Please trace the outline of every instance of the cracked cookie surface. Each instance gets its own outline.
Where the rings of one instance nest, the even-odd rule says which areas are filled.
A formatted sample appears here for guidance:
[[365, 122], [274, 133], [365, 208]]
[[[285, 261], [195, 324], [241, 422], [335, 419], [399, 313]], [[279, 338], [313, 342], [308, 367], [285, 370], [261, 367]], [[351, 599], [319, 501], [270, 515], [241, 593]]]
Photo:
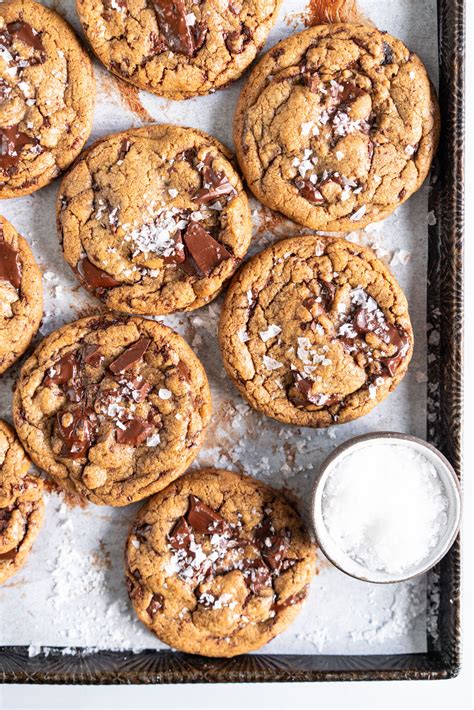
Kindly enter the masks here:
[[27, 242], [20, 236], [9, 222], [0, 216], [0, 374], [4, 372], [24, 353], [37, 331], [41, 321], [43, 309], [42, 276]]
[[0, 136], [2, 147], [0, 158], [0, 199], [28, 194], [48, 184], [69, 166], [80, 152], [89, 135], [92, 124], [95, 96], [95, 85], [91, 62], [68, 23], [53, 11], [31, 0], [8, 0], [0, 5]]
[[14, 432], [4, 421], [0, 420], [0, 585], [16, 573], [24, 564], [42, 525], [44, 513], [43, 486], [41, 479], [28, 473], [30, 463]]
[[126, 548], [127, 584], [131, 600], [139, 619], [164, 642], [182, 651], [209, 656], [230, 657], [259, 648], [283, 631], [296, 617], [306, 597], [310, 582], [315, 572], [315, 548], [295, 508], [276, 490], [250, 477], [222, 470], [205, 469], [191, 472], [148, 501], [139, 513], [131, 529]]
[[34, 462], [65, 488], [79, 493], [95, 504], [122, 506], [157, 492], [184, 472], [199, 451], [211, 411], [210, 392], [204, 368], [184, 339], [162, 324], [140, 318], [127, 318], [106, 315], [86, 318], [64, 326], [47, 337], [23, 366], [14, 396], [14, 420], [19, 437]]
[[321, 238], [316, 236], [301, 236], [280, 242], [252, 258], [235, 277], [228, 290], [220, 321], [219, 338], [225, 368], [241, 393], [254, 408], [282, 422], [313, 427], [323, 427], [352, 420], [368, 412], [394, 389], [406, 372], [413, 350], [413, 335], [406, 299], [396, 280], [370, 249], [342, 239]]
[[163, 124], [124, 132], [106, 137], [90, 148], [63, 180], [58, 198], [58, 226], [62, 238], [64, 256], [83, 285], [103, 301], [110, 308], [124, 312], [157, 315], [198, 308], [217, 296], [226, 280], [233, 274], [248, 248], [251, 237], [251, 224], [248, 200], [238, 175], [228, 160], [229, 153], [218, 141], [197, 130]]
[[282, 41], [269, 51], [252, 72], [239, 99], [234, 122], [234, 135], [238, 160], [250, 189], [262, 203], [312, 229], [339, 232], [347, 232], [385, 218], [421, 186], [429, 170], [439, 137], [439, 110], [429, 78], [422, 62], [397, 39], [366, 25], [337, 24], [314, 27]]
[[276, 19], [281, 0], [232, 0], [226, 3], [219, 0], [116, 0], [77, 0], [77, 9], [86, 35], [95, 53], [108, 69], [127, 81], [161, 96], [178, 100], [209, 93], [226, 85], [240, 77], [263, 45]]

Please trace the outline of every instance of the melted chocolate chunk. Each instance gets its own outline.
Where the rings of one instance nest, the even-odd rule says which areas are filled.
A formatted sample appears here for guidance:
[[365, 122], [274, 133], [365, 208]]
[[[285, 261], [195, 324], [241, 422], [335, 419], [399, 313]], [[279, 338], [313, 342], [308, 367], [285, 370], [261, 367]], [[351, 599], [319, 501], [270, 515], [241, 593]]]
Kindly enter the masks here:
[[153, 425], [145, 420], [137, 418], [121, 422], [121, 426], [116, 431], [116, 437], [117, 443], [137, 446], [144, 442], [153, 429]]
[[176, 366], [176, 368], [178, 371], [180, 380], [190, 382], [191, 380], [191, 373], [188, 367], [183, 361], [179, 361]]
[[155, 11], [160, 31], [169, 50], [181, 53], [191, 57], [196, 50], [196, 45], [192, 30], [186, 20], [187, 12], [184, 0], [151, 0]]
[[343, 83], [343, 89], [338, 95], [338, 100], [340, 101], [339, 108], [340, 109], [346, 108], [352, 103], [359, 97], [368, 93], [365, 90], [355, 84], [351, 82]]
[[79, 402], [83, 396], [83, 387], [79, 364], [76, 353], [69, 352], [57, 361], [50, 370], [49, 374], [44, 378], [43, 382], [44, 386], [59, 385], [63, 391], [71, 402]]
[[187, 522], [195, 532], [202, 534], [224, 533], [228, 528], [227, 524], [223, 517], [195, 496], [190, 495], [190, 507], [186, 516]]
[[164, 264], [180, 264], [184, 262], [186, 258], [185, 249], [181, 234], [180, 232], [176, 232], [172, 237], [174, 244], [174, 248], [172, 253], [168, 255], [163, 257]]
[[293, 182], [295, 186], [298, 190], [303, 198], [315, 204], [323, 204], [325, 200], [322, 194], [316, 185], [314, 185], [309, 179], [296, 178]]
[[5, 128], [0, 128], [0, 169], [3, 171], [8, 171], [17, 166], [19, 162], [22, 149], [27, 145], [35, 146], [38, 145], [38, 140], [19, 130], [19, 123], [13, 126]]
[[242, 570], [245, 582], [248, 588], [255, 594], [259, 594], [261, 590], [272, 586], [271, 584], [272, 576], [269, 567], [264, 562], [262, 558], [257, 558], [253, 559], [246, 559]]
[[104, 356], [101, 351], [99, 345], [85, 345], [82, 352], [82, 358], [83, 362], [95, 368], [100, 366], [104, 359]]
[[96, 417], [95, 413], [91, 409], [84, 407], [76, 407], [76, 408], [57, 414], [57, 425], [58, 433], [63, 443], [60, 455], [63, 457], [73, 459], [80, 459], [85, 457], [91, 445], [95, 435]]
[[290, 606], [292, 606], [302, 601], [306, 598], [308, 586], [307, 584], [301, 591], [289, 597], [283, 602], [275, 602], [271, 608], [277, 613], [282, 611]]
[[213, 160], [212, 155], [206, 154], [204, 161], [204, 165], [202, 170], [203, 182], [203, 186], [192, 199], [200, 204], [206, 204], [211, 203], [223, 196], [234, 197], [237, 193], [223, 171], [214, 171], [212, 166]]
[[42, 33], [37, 31], [24, 21], [20, 20], [7, 24], [7, 29], [10, 35], [23, 42], [23, 43], [37, 51], [42, 52], [44, 51], [44, 46], [42, 40]]
[[123, 138], [120, 145], [117, 161], [119, 162], [123, 161], [131, 147], [131, 141], [127, 138]]
[[11, 560], [15, 558], [17, 554], [18, 550], [16, 546], [10, 550], [6, 552], [2, 553], [0, 553], [0, 560]]
[[124, 352], [109, 365], [110, 370], [116, 375], [121, 374], [131, 368], [137, 363], [141, 361], [145, 353], [151, 344], [151, 339], [149, 338], [143, 337], [138, 340], [126, 348]]
[[18, 251], [3, 239], [2, 235], [0, 233], [0, 280], [8, 281], [18, 292], [20, 288], [21, 280], [22, 268]]
[[136, 402], [142, 402], [153, 388], [153, 385], [149, 383], [140, 376], [127, 382], [128, 387], [132, 389], [132, 399]]
[[184, 237], [184, 244], [197, 268], [197, 275], [207, 275], [223, 261], [232, 258], [228, 250], [211, 236], [212, 235], [197, 223], [188, 224]]
[[294, 382], [292, 387], [289, 392], [289, 400], [296, 406], [304, 406], [311, 404], [321, 408], [323, 406], [328, 407], [340, 401], [341, 397], [337, 394], [327, 395], [329, 394], [315, 393], [312, 390], [315, 383], [308, 378], [306, 378], [297, 373], [294, 377]]
[[106, 272], [93, 264], [87, 257], [83, 257], [77, 264], [77, 271], [86, 283], [99, 294], [103, 293], [105, 289], [111, 288], [120, 285], [120, 282], [111, 276]]
[[150, 618], [153, 619], [157, 612], [164, 608], [164, 597], [158, 593], [153, 594], [150, 602], [147, 608], [147, 612]]
[[322, 305], [326, 312], [330, 311], [334, 300], [334, 296], [336, 291], [336, 287], [334, 283], [326, 281], [322, 279], [318, 279], [318, 285], [319, 283], [321, 301]]
[[391, 327], [396, 333], [392, 333], [390, 342], [397, 347], [397, 352], [392, 356], [380, 359], [382, 365], [388, 372], [390, 376], [394, 376], [398, 367], [405, 357], [409, 349], [410, 343], [409, 339], [406, 333], [399, 333], [392, 325]]
[[193, 537], [191, 528], [185, 518], [181, 516], [176, 523], [168, 536], [168, 541], [173, 548], [177, 550], [184, 549], [188, 550]]
[[281, 569], [290, 540], [290, 532], [286, 529], [280, 532], [276, 532], [269, 517], [265, 517], [256, 530], [255, 539], [260, 549], [262, 557], [267, 564], [274, 573], [278, 573]]
[[385, 41], [383, 41], [382, 47], [383, 55], [383, 59], [381, 63], [382, 66], [384, 66], [392, 63], [394, 59], [394, 53], [392, 47]]

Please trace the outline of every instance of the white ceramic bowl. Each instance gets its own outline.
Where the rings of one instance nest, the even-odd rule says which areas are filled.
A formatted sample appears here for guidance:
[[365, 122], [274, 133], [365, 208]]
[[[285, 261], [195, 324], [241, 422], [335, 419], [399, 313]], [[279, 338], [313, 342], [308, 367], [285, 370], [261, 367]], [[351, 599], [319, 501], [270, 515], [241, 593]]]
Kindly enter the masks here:
[[[352, 438], [337, 448], [323, 463], [316, 478], [312, 493], [311, 510], [312, 520], [317, 541], [323, 553], [334, 565], [347, 574], [363, 581], [378, 583], [392, 583], [410, 579], [426, 572], [438, 563], [450, 549], [459, 531], [461, 514], [461, 497], [459, 481], [451, 464], [435, 447], [420, 439], [406, 434], [391, 432], [377, 432]], [[379, 443], [385, 440], [393, 443], [398, 441], [424, 455], [435, 467], [445, 489], [448, 500], [447, 523], [445, 530], [438, 543], [431, 551], [428, 557], [402, 576], [380, 571], [368, 570], [341, 550], [329, 534], [322, 514], [322, 500], [325, 484], [334, 467], [352, 451], [369, 446], [375, 441]]]

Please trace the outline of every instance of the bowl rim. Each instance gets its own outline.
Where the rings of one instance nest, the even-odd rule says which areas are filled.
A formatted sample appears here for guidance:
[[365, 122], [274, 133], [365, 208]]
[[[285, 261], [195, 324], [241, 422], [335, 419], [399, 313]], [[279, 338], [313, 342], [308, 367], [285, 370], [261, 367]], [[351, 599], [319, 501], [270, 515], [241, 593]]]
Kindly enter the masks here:
[[[391, 431], [376, 431], [352, 437], [339, 445], [326, 457], [317, 469], [311, 491], [310, 500], [310, 517], [315, 538], [318, 546], [329, 561], [344, 574], [364, 582], [375, 584], [392, 584], [413, 579], [426, 573], [439, 563], [449, 551], [455, 541], [460, 529], [462, 513], [462, 491], [460, 481], [453, 467], [449, 461], [438, 449], [428, 442], [418, 437], [406, 433]], [[454, 524], [443, 545], [436, 556], [428, 559], [425, 565], [412, 574], [395, 575], [388, 579], [375, 579], [370, 577], [371, 571], [367, 569], [364, 576], [360, 576], [351, 571], [346, 570], [340, 561], [336, 561], [333, 554], [328, 554], [319, 538], [318, 531], [319, 527], [316, 512], [316, 500], [321, 482], [327, 469], [339, 458], [343, 456], [350, 448], [363, 442], [380, 440], [381, 439], [390, 439], [398, 441], [407, 441], [429, 451], [437, 459], [447, 474], [447, 478], [451, 480], [454, 502]]]

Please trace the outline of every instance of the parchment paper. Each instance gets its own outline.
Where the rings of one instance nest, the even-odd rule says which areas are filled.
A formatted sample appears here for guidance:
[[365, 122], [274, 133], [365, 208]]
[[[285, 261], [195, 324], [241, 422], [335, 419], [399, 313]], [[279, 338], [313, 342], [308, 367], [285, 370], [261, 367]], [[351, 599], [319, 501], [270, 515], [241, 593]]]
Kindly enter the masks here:
[[[428, 222], [434, 218], [428, 211], [428, 188], [427, 184], [385, 222], [349, 237], [373, 246], [393, 270], [407, 296], [416, 337], [415, 355], [406, 377], [395, 393], [368, 415], [353, 423], [318, 431], [282, 425], [251, 410], [234, 389], [224, 372], [215, 337], [221, 299], [192, 314], [169, 317], [163, 320], [186, 337], [204, 363], [212, 388], [214, 413], [205, 444], [196, 463], [238, 469], [278, 486], [284, 486], [299, 498], [303, 511], [317, 466], [335, 446], [355, 435], [376, 430], [396, 430], [424, 437], [426, 429], [426, 287]], [[49, 493], [46, 521], [25, 568], [0, 589], [0, 645], [28, 645], [32, 656], [53, 646], [65, 647], [65, 653], [73, 652], [70, 647], [121, 649], [165, 648], [132, 615], [123, 580], [123, 549], [128, 526], [138, 508], [69, 507], [60, 493]], [[398, 585], [371, 585], [348, 578], [321, 558], [308, 602], [295, 624], [265, 648], [265, 652], [347, 654], [424, 652], [426, 648], [426, 578]], [[243, 81], [212, 95], [178, 103], [158, 98], [117, 81], [95, 62], [99, 98], [91, 141], [108, 133], [149, 122], [170, 122], [204, 129], [231, 146], [232, 113]], [[29, 197], [0, 202], [0, 211], [28, 239], [43, 271], [46, 302], [44, 319], [36, 342], [59, 326], [98, 309], [98, 302], [81, 289], [62, 257], [56, 234], [54, 204], [58, 182]], [[400, 38], [424, 60], [433, 81], [437, 85], [437, 28], [435, 0], [359, 0], [360, 9], [379, 27]], [[255, 233], [251, 254], [280, 237], [301, 231], [252, 202]], [[307, 0], [286, 0], [265, 49], [304, 26]], [[0, 416], [11, 421], [11, 388], [19, 370], [16, 366], [0, 379]], [[74, 0], [50, 1], [43, 3], [61, 12], [79, 30]]]

